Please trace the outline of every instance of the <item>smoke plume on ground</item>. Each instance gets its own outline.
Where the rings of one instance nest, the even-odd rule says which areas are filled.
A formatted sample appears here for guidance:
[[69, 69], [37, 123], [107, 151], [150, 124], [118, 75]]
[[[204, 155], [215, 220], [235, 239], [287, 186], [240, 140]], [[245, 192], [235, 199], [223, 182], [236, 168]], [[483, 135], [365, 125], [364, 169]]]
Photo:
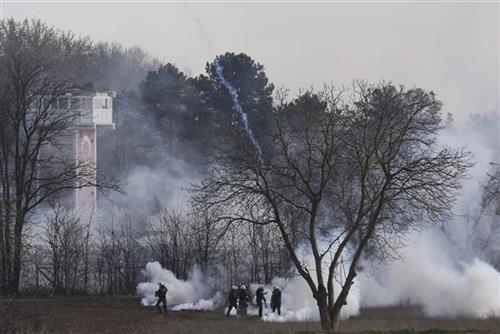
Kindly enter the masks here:
[[216, 294], [211, 298], [206, 298], [211, 292], [207, 283], [207, 279], [198, 268], [194, 268], [189, 279], [185, 281], [179, 279], [169, 270], [162, 268], [158, 262], [149, 262], [143, 272], [147, 278], [147, 282], [139, 283], [137, 287], [137, 295], [142, 298], [141, 303], [146, 306], [155, 304], [157, 299], [154, 294], [158, 289], [158, 283], [162, 282], [168, 287], [167, 298], [167, 305], [172, 307], [173, 310], [187, 309], [208, 310], [214, 309], [220, 301], [220, 294]]
[[[282, 299], [281, 316], [278, 316], [277, 313], [272, 313], [268, 308], [264, 314], [263, 321], [277, 321], [281, 322], [296, 321], [319, 320], [319, 315], [317, 303], [313, 297], [310, 288], [302, 277], [295, 275], [292, 279], [275, 278], [273, 281], [273, 286], [278, 286], [282, 292]], [[360, 294], [359, 286], [355, 284], [352, 289], [347, 299], [347, 305], [342, 308], [341, 314], [341, 318], [345, 319], [359, 314], [360, 302]], [[266, 296], [269, 305], [271, 298], [272, 286], [265, 286], [265, 290], [270, 292]], [[340, 291], [341, 288], [339, 283], [335, 282], [335, 291]], [[253, 292], [258, 286], [256, 285], [252, 287]]]
[[[287, 279], [283, 278], [273, 278], [272, 285], [280, 288], [282, 292], [282, 300], [281, 317], [269, 312], [263, 319], [266, 321], [296, 321], [319, 320], [318, 306], [306, 281], [300, 275], [296, 274], [292, 277]], [[354, 283], [347, 298], [347, 304], [341, 309], [341, 319], [345, 319], [359, 314], [360, 306], [360, 285]], [[307, 249], [307, 247], [299, 247], [296, 252], [301, 260], [303, 266], [307, 267], [314, 277], [316, 276], [313, 272], [315, 267], [314, 258]], [[337, 296], [341, 289], [340, 283], [337, 281], [342, 281], [343, 277], [336, 277], [340, 280], [334, 280], [334, 290]], [[319, 247], [325, 249], [328, 247], [328, 243], [320, 243]], [[325, 269], [323, 276], [325, 282], [327, 281], [328, 271]], [[266, 290], [269, 291], [269, 301], [272, 288], [270, 285]], [[324, 267], [327, 269], [328, 255]], [[257, 286], [251, 286], [256, 290]], [[348, 265], [347, 261], [343, 265]]]
[[364, 264], [365, 271], [360, 276], [362, 306], [396, 305], [406, 303], [422, 306], [425, 313], [430, 316], [467, 316], [481, 318], [500, 315], [500, 273], [493, 265], [495, 258], [489, 254], [498, 254], [499, 229], [500, 217], [486, 208], [481, 207], [482, 185], [486, 180], [491, 169], [491, 163], [498, 159], [499, 146], [498, 133], [499, 119], [497, 114], [491, 113], [476, 119], [472, 118], [470, 123], [459, 129], [447, 129], [440, 138], [441, 144], [455, 147], [460, 146], [467, 147], [474, 155], [475, 166], [469, 171], [469, 179], [465, 180], [450, 219], [435, 226], [422, 225], [422, 231], [413, 233], [409, 236], [407, 246], [400, 251], [401, 258], [372, 268], [368, 262]]
[[362, 306], [383, 306], [403, 304], [421, 305], [425, 313], [430, 316], [455, 316], [459, 315], [483, 318], [500, 315], [500, 273], [489, 264], [476, 258], [471, 262], [461, 263], [451, 254], [446, 249], [447, 241], [436, 228], [419, 233], [415, 233], [410, 236], [410, 242], [402, 252], [402, 259], [387, 264], [378, 268], [372, 273], [366, 273], [360, 276]]

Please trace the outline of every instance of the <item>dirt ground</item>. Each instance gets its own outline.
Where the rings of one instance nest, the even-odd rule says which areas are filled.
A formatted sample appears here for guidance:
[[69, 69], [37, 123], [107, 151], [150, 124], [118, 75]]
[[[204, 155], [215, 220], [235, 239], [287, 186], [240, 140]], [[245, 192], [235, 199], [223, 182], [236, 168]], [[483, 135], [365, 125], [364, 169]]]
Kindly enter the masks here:
[[[197, 334], [202, 333], [219, 334], [236, 333], [241, 334], [260, 333], [293, 333], [302, 334], [319, 332], [319, 325], [314, 322], [275, 323], [263, 322], [254, 317], [243, 320], [225, 317], [222, 311], [188, 311], [170, 312], [169, 316], [159, 315], [154, 307], [142, 307], [138, 299], [133, 297], [55, 297], [53, 298], [0, 298], [0, 333], [168, 333]], [[403, 307], [391, 308], [373, 308], [363, 309], [360, 316], [341, 322], [342, 332], [374, 333], [412, 333], [416, 332], [433, 333], [500, 333], [500, 319], [496, 318], [482, 320], [461, 318], [426, 318], [417, 308]]]

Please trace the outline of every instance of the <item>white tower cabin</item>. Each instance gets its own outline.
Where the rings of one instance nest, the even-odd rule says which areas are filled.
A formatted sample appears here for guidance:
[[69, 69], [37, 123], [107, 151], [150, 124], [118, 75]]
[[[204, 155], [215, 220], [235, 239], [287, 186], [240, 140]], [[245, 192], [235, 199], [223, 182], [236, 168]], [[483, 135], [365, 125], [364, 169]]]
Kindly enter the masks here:
[[[103, 129], [115, 129], [115, 124], [113, 123], [112, 110], [113, 98], [116, 96], [114, 92], [97, 92], [84, 95], [80, 92], [72, 95], [68, 100], [71, 101], [71, 108], [78, 112], [79, 116], [75, 124], [75, 161], [77, 164], [82, 163], [86, 165], [90, 164], [97, 165], [97, 131]], [[96, 186], [87, 186], [75, 189], [75, 210], [79, 214], [81, 219], [88, 219], [96, 209], [97, 199]], [[93, 173], [91, 183], [95, 184], [96, 178], [95, 172]]]

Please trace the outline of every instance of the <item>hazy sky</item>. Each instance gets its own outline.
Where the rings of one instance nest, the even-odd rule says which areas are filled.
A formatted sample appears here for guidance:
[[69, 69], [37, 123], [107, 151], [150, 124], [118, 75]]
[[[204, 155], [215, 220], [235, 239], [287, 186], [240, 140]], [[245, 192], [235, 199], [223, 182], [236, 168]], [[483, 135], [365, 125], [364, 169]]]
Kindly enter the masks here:
[[463, 120], [468, 113], [496, 110], [500, 91], [498, 83], [499, 71], [499, 30], [500, 4], [496, 3], [320, 3], [208, 3], [110, 2], [86, 1], [70, 2], [21, 2], [17, 0], [3, 0], [3, 17], [40, 18], [52, 25], [83, 35], [90, 35], [94, 40], [117, 41], [127, 46], [139, 45], [161, 60], [173, 63], [190, 74], [197, 74], [203, 71], [205, 62], [224, 51], [245, 52], [264, 65], [270, 81], [294, 90], [298, 88], [321, 87], [323, 83], [348, 84], [354, 79], [389, 80], [409, 86], [418, 86], [435, 91], [445, 104], [443, 111], [454, 113], [456, 120]]

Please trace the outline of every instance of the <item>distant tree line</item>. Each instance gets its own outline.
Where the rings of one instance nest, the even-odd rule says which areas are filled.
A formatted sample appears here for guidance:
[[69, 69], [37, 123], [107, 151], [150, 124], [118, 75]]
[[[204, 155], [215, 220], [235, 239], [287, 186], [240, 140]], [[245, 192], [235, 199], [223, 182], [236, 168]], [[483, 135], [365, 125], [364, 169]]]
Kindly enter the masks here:
[[94, 225], [90, 222], [81, 221], [72, 211], [59, 207], [46, 214], [40, 221], [41, 231], [35, 234], [26, 234], [25, 268], [22, 279], [23, 291], [30, 293], [65, 294], [134, 294], [137, 284], [144, 279], [141, 272], [148, 261], [158, 261], [165, 267], [174, 272], [179, 279], [188, 279], [195, 265], [209, 276], [218, 278], [211, 287], [214, 291], [223, 290], [235, 283], [270, 282], [275, 276], [286, 277], [290, 271], [288, 256], [282, 247], [277, 234], [269, 228], [260, 228], [250, 225], [232, 227], [225, 230], [215, 226], [206, 216], [186, 216], [172, 209], [161, 209], [161, 213], [153, 219], [149, 217], [138, 218], [125, 209], [118, 210]]

